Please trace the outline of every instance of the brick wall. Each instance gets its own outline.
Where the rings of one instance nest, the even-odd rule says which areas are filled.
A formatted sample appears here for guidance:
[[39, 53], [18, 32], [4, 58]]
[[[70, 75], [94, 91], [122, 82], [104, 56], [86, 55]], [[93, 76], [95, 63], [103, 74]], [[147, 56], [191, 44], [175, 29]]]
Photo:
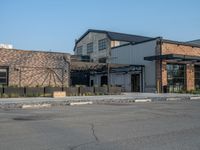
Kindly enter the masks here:
[[186, 87], [188, 91], [196, 89], [195, 88], [195, 78], [194, 65], [192, 64], [187, 64], [186, 67], [186, 78], [187, 84], [186, 82], [187, 87]]
[[70, 57], [68, 54], [64, 53], [45, 52], [39, 51], [27, 51], [23, 50], [7, 49], [0, 49], [0, 67], [5, 66], [9, 68], [9, 75], [8, 82], [9, 86], [32, 86], [30, 87], [39, 86], [62, 86], [62, 82], [65, 86], [69, 86], [69, 65]]
[[163, 43], [162, 46], [162, 54], [179, 54], [183, 55], [196, 56], [200, 56], [200, 48], [196, 47], [189, 46], [183, 45], [174, 44], [168, 43]]

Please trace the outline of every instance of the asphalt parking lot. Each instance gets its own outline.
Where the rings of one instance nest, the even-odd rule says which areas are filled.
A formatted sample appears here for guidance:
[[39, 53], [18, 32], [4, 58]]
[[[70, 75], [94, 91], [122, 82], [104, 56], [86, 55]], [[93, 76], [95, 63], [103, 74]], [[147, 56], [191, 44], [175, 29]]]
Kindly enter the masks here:
[[146, 103], [135, 103], [131, 105], [93, 105], [75, 106], [55, 107], [43, 109], [31, 109], [27, 110], [17, 109], [0, 109], [0, 149], [3, 150], [82, 150], [146, 150], [200, 150], [200, 101], [190, 101], [169, 101]]

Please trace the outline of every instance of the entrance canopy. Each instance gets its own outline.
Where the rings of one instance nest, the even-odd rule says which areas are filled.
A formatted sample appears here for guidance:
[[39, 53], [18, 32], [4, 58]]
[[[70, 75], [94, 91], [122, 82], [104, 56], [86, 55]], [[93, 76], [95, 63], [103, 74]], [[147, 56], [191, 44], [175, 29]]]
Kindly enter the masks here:
[[159, 60], [168, 60], [183, 61], [189, 61], [200, 62], [200, 55], [199, 57], [197, 56], [181, 55], [179, 54], [167, 54], [163, 55], [159, 55], [151, 56], [144, 57], [144, 60], [150, 61]]

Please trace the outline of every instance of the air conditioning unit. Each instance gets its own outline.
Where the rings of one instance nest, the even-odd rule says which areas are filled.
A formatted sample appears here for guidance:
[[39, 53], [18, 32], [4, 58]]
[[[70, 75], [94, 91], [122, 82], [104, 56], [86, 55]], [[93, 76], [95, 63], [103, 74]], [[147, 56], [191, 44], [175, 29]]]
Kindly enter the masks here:
[[0, 44], [0, 48], [9, 49], [13, 49], [13, 45], [9, 44]]

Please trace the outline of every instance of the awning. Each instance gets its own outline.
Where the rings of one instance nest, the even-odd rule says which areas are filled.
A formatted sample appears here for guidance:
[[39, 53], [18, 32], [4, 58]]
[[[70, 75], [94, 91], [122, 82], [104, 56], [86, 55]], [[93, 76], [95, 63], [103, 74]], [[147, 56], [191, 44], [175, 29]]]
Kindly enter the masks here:
[[144, 57], [144, 60], [150, 61], [159, 60], [170, 60], [185, 61], [191, 61], [200, 62], [200, 55], [199, 57], [197, 56], [181, 55], [179, 54], [167, 54], [163, 55], [159, 55], [151, 56]]

